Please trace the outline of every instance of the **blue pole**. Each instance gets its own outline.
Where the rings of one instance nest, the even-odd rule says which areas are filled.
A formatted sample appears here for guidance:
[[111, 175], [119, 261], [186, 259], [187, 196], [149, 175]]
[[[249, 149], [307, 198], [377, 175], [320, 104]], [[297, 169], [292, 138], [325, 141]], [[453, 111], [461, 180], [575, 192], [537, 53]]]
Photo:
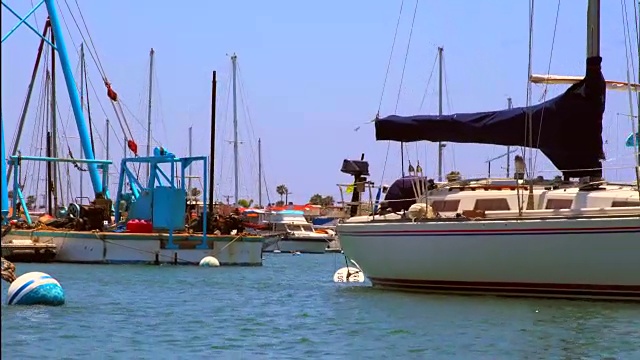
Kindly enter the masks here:
[[[91, 144], [90, 136], [82, 109], [79, 95], [73, 75], [72, 69], [66, 48], [63, 31], [61, 27], [55, 2], [55, 0], [45, 0], [46, 5], [50, 19], [53, 34], [55, 39], [61, 66], [64, 74], [65, 81], [69, 95], [85, 158], [91, 160], [95, 159]], [[96, 164], [90, 163], [88, 168], [94, 191], [97, 196], [103, 194], [103, 190], [101, 178]]]
[[1, 169], [0, 173], [1, 181], [0, 179], [1, 195], [1, 211], [3, 222], [8, 221], [9, 207], [8, 191], [7, 176], [7, 161], [5, 153], [5, 142], [4, 121], [0, 119], [1, 135]]
[[373, 207], [373, 211], [374, 215], [376, 213], [379, 206], [381, 196], [382, 192], [382, 187], [381, 185], [378, 189], [375, 200], [374, 209]]

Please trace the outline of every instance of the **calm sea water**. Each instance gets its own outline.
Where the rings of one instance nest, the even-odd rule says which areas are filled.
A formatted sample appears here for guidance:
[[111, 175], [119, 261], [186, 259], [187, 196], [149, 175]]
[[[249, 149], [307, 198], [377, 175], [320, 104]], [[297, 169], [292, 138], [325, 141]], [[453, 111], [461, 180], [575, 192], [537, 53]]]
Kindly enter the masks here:
[[375, 290], [366, 283], [362, 285], [333, 284], [332, 273], [345, 262], [340, 254], [290, 256], [286, 254], [266, 255], [263, 267], [247, 268], [232, 267], [206, 268], [179, 266], [144, 266], [33, 264], [17, 264], [18, 273], [44, 271], [56, 277], [66, 291], [67, 305], [60, 307], [28, 307], [6, 306], [7, 284], [2, 284], [2, 359], [204, 359], [208, 358], [237, 359], [303, 359], [307, 358], [342, 359], [352, 358], [457, 359], [640, 359], [640, 304], [624, 303], [413, 294]]

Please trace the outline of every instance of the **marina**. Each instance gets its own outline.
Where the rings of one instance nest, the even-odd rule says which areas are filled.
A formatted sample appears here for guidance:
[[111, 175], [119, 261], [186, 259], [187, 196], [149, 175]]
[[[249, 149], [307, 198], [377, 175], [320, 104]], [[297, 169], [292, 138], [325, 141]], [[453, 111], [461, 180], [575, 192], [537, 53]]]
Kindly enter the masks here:
[[[207, 174], [213, 176], [213, 163], [208, 170], [208, 158], [204, 156], [177, 157], [162, 147], [155, 147], [152, 155], [150, 146], [151, 128], [147, 132], [147, 157], [140, 157], [130, 129], [125, 143], [134, 156], [121, 159], [117, 193], [113, 202], [108, 186], [109, 166], [113, 161], [95, 159], [93, 134], [85, 117], [84, 98], [76, 86], [54, 0], [47, 1], [48, 19], [44, 28], [32, 78], [35, 78], [45, 42], [56, 40], [56, 45], [85, 159], [55, 157], [55, 115], [53, 115], [53, 140], [48, 132], [47, 156], [23, 156], [18, 150], [16, 141], [8, 163], [2, 162], [2, 174], [12, 175], [11, 217], [5, 209], [9, 208], [7, 178], [3, 178], [2, 194], [3, 226], [2, 246], [8, 257], [32, 255], [26, 260], [32, 261], [45, 255], [47, 260], [61, 262], [119, 264], [123, 263], [174, 264], [198, 264], [204, 257], [213, 256], [222, 265], [261, 266], [263, 237], [243, 235], [238, 227], [233, 228], [233, 217], [223, 218], [213, 213], [213, 202], [203, 207], [196, 222], [185, 224], [187, 200], [187, 173], [194, 162], [202, 164], [203, 178], [203, 193], [209, 196]], [[32, 219], [20, 184], [21, 166], [26, 160], [46, 164], [49, 183], [48, 205], [49, 221], [45, 230], [35, 228], [41, 221]], [[96, 198], [88, 204], [73, 202], [66, 206], [58, 206], [58, 193], [53, 185], [58, 175], [57, 171], [59, 163], [70, 163], [89, 174]], [[108, 98], [124, 118], [118, 96], [109, 82], [105, 80]], [[216, 100], [216, 76], [214, 71], [212, 82], [212, 105]], [[5, 157], [5, 135], [3, 121], [2, 134], [2, 153]], [[146, 184], [139, 176], [141, 167], [146, 168]], [[153, 48], [150, 53], [150, 78], [152, 74], [154, 53]], [[149, 107], [152, 99], [150, 80], [149, 85]], [[138, 224], [145, 224], [145, 230], [137, 230]], [[215, 110], [211, 122], [215, 129]], [[18, 137], [24, 125], [21, 120]], [[50, 40], [45, 39], [50, 29]], [[151, 122], [149, 109], [148, 127]], [[25, 252], [28, 242], [30, 251]], [[211, 143], [212, 155], [215, 146]], [[194, 234], [195, 227], [200, 234]]]
[[0, 195], [2, 268], [2, 359], [53, 358], [212, 358], [345, 359], [395, 357], [406, 359], [640, 359], [636, 336], [640, 317], [640, 0], [623, 0], [614, 5], [597, 0], [516, 3], [469, 2], [464, 6], [420, 1], [275, 4], [222, 2], [168, 8], [118, 0], [111, 3], [46, 0], [30, 3], [2, 0], [2, 55], [2, 86]]

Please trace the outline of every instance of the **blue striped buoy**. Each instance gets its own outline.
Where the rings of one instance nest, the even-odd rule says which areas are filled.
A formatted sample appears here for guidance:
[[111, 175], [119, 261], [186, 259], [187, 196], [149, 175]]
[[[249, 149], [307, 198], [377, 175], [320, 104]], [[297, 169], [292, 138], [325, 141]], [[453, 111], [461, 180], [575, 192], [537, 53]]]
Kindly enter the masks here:
[[43, 305], [57, 306], [65, 304], [65, 294], [59, 282], [49, 275], [41, 272], [30, 272], [20, 276], [14, 281], [11, 284], [8, 291], [8, 305]]

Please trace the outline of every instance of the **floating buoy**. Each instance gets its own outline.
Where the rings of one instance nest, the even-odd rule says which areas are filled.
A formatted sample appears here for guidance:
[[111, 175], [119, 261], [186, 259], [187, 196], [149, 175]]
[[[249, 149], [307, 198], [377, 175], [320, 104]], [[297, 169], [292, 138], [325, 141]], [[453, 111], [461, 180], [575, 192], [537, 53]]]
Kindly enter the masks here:
[[219, 260], [212, 256], [206, 256], [200, 261], [199, 266], [208, 267], [219, 267], [220, 265]]
[[362, 283], [365, 279], [364, 273], [360, 269], [353, 267], [343, 267], [335, 272], [333, 279], [335, 283], [354, 282], [358, 282]]
[[57, 306], [65, 304], [65, 294], [59, 282], [48, 274], [40, 272], [30, 272], [20, 276], [14, 281], [11, 284], [8, 291], [8, 305], [41, 305]]
[[301, 255], [301, 252], [297, 251], [293, 251], [292, 254], [293, 256], [297, 256]]

